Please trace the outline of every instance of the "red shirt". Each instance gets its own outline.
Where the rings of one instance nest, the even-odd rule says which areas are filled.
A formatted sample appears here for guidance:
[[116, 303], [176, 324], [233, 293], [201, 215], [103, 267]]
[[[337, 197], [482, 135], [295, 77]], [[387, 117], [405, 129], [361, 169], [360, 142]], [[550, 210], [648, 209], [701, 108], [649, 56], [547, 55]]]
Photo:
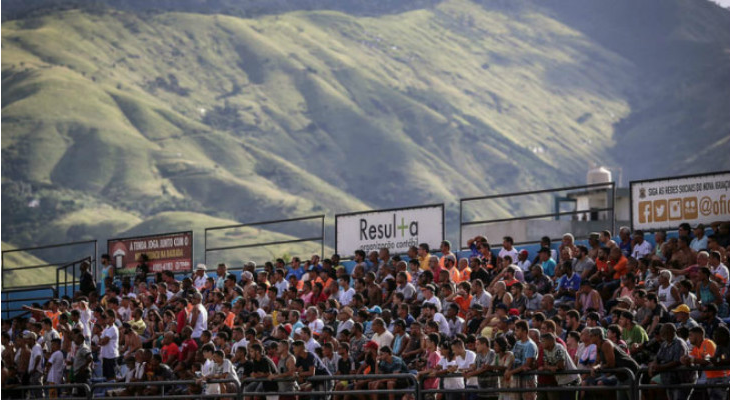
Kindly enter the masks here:
[[168, 365], [171, 360], [179, 358], [180, 351], [178, 346], [173, 342], [170, 345], [162, 346], [161, 351], [162, 362]]
[[176, 316], [176, 321], [177, 325], [176, 328], [176, 332], [179, 336], [180, 335], [187, 322], [187, 311], [183, 308]]
[[196, 342], [191, 338], [189, 338], [182, 343], [180, 351], [178, 360], [181, 362], [188, 358], [189, 354], [194, 353], [198, 350], [198, 346]]

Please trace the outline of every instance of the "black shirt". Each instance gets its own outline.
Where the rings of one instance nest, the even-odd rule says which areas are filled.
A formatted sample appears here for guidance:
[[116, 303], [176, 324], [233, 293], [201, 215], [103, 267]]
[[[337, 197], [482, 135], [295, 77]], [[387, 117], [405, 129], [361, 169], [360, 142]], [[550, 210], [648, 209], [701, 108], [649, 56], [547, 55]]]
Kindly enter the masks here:
[[329, 371], [321, 360], [314, 354], [310, 352], [307, 352], [307, 356], [303, 358], [297, 356], [296, 367], [301, 367], [304, 371], [308, 371], [313, 365], [315, 368], [315, 375], [331, 375]]
[[[251, 372], [262, 373], [268, 373], [275, 374], [277, 373], [277, 369], [275, 365], [271, 359], [267, 356], [263, 356], [259, 361], [252, 360]], [[278, 388], [278, 384], [272, 380], [267, 381], [263, 382], [263, 387], [265, 391], [276, 391]]]

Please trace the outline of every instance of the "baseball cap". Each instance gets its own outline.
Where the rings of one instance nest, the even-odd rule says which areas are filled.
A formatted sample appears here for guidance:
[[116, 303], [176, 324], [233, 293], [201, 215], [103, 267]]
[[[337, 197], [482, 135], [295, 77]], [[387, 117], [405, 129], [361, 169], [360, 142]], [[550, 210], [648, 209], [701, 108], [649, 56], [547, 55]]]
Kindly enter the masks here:
[[690, 313], [690, 308], [685, 304], [681, 304], [671, 311], [674, 313], [678, 313], [681, 312], [686, 313]]
[[377, 350], [379, 346], [378, 345], [375, 341], [369, 340], [363, 347], [366, 349], [375, 349]]
[[206, 265], [201, 263], [202, 264], [197, 264], [196, 268], [194, 269], [197, 271], [199, 270], [206, 271], [207, 269]]
[[456, 257], [454, 255], [450, 254], [443, 257], [445, 260], [449, 260], [453, 262], [456, 262]]
[[381, 307], [376, 305], [377, 306], [371, 307], [373, 308], [368, 309], [368, 312], [372, 313], [381, 314], [382, 312], [382, 311]]
[[29, 332], [24, 333], [23, 336], [24, 339], [31, 339], [36, 340], [37, 338], [37, 337], [36, 333], [28, 331]]
[[618, 298], [617, 297], [617, 302], [622, 302], [626, 303], [630, 305], [633, 305], [633, 300], [626, 296], [622, 296]]
[[287, 323], [283, 325], [284, 330], [290, 335], [292, 331], [292, 325]]
[[515, 308], [511, 308], [510, 310], [509, 308], [508, 314], [511, 316], [519, 316], [520, 314], [519, 310]]
[[524, 249], [520, 251], [519, 254], [522, 255], [529, 255], [529, 252], [526, 250]]
[[246, 279], [251, 280], [253, 279], [253, 274], [249, 271], [244, 271], [242, 274], [242, 279]]

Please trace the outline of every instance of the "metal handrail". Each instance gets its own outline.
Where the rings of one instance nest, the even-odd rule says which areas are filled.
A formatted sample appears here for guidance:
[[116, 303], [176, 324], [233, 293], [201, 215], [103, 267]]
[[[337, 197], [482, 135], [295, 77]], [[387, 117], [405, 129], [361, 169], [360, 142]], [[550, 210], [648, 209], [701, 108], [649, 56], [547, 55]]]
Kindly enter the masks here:
[[[15, 302], [30, 302], [40, 300], [49, 300], [57, 295], [57, 291], [51, 286], [46, 285], [30, 288], [17, 288], [4, 290], [2, 291], [3, 297], [0, 302], [3, 306], [1, 312], [5, 313], [6, 319], [10, 319], [10, 312], [23, 311], [23, 309], [8, 307], [9, 304]], [[51, 290], [51, 296], [35, 297], [10, 298], [10, 296], [5, 296], [12, 293], [18, 293], [36, 291], [38, 290]]]
[[[287, 244], [306, 242], [311, 242], [320, 241], [320, 257], [324, 258], [325, 236], [325, 225], [326, 215], [322, 214], [309, 216], [287, 219], [283, 219], [268, 221], [261, 221], [249, 223], [237, 224], [205, 228], [204, 239], [204, 263], [208, 265], [208, 253], [212, 252], [259, 247]], [[275, 241], [218, 247], [209, 247], [208, 236], [208, 232], [230, 229], [259, 226], [272, 225], [292, 222], [307, 221], [315, 221], [320, 220], [320, 236], [286, 240]]]
[[57, 384], [49, 385], [51, 384], [39, 385], [25, 385], [6, 388], [3, 388], [3, 398], [5, 395], [5, 390], [14, 391], [18, 390], [22, 393], [29, 391], [35, 390], [39, 390], [39, 391], [52, 389], [81, 388], [86, 390], [86, 396], [66, 397], [62, 397], [65, 399], [90, 399], [91, 392], [91, 388], [89, 385], [81, 383], [72, 383], [70, 384]]
[[[407, 388], [402, 389], [354, 390], [347, 390], [347, 394], [354, 395], [407, 394], [415, 392], [417, 400], [421, 391], [419, 383], [415, 375], [408, 373], [401, 373], [399, 374], [378, 374], [356, 375], [317, 375], [306, 378], [307, 382], [351, 380], [369, 380], [392, 379], [403, 379], [407, 380], [412, 384]], [[299, 391], [292, 391], [288, 392], [282, 391], [265, 391], [247, 392], [243, 391], [243, 395], [250, 393], [254, 393], [258, 396], [271, 396], [275, 395], [282, 396], [301, 396], [302, 392], [309, 396], [328, 396], [339, 393], [331, 389], [322, 391], [309, 391], [305, 392]], [[259, 382], [268, 382], [272, 380], [268, 378], [247, 378], [241, 381], [241, 387], [245, 389], [246, 383]], [[278, 379], [275, 381], [293, 381], [297, 379], [293, 378]]]

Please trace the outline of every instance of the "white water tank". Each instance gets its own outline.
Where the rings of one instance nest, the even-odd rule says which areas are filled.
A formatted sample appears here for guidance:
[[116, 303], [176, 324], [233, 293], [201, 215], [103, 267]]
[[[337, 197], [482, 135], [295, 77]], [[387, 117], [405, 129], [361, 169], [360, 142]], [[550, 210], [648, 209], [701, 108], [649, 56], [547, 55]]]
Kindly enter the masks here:
[[597, 167], [588, 171], [587, 176], [587, 184], [594, 184], [607, 183], [612, 181], [611, 171], [604, 167]]

